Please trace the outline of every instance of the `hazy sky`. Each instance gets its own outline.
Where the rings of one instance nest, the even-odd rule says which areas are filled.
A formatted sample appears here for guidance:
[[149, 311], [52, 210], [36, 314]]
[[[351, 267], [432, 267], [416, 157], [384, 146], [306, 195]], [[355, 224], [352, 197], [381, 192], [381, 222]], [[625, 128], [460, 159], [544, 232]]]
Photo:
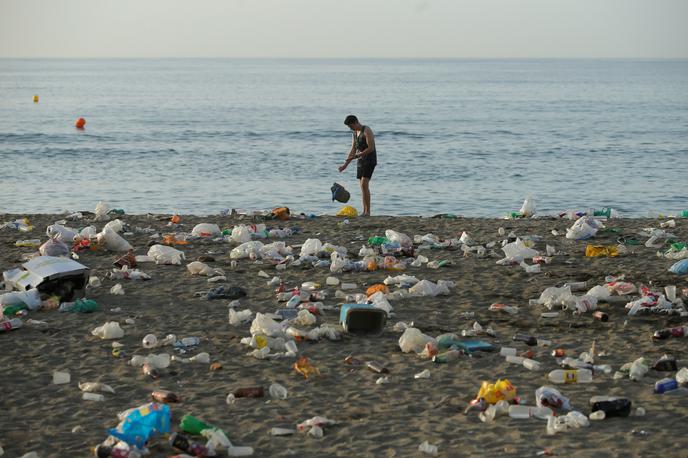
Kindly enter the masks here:
[[684, 57], [688, 57], [688, 0], [0, 0], [0, 57]]

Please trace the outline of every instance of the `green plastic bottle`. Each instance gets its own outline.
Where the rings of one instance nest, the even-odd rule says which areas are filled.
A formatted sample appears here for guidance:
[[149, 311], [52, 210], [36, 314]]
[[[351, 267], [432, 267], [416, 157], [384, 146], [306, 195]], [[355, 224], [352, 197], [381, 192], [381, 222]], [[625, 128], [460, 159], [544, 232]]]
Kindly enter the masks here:
[[180, 424], [181, 429], [186, 433], [196, 435], [200, 435], [202, 430], [209, 429], [217, 429], [217, 428], [200, 420], [193, 416], [187, 414], [182, 417]]
[[681, 217], [688, 218], [688, 209], [684, 210], [683, 210], [681, 214]]
[[96, 301], [91, 299], [80, 299], [74, 302], [74, 307], [70, 310], [74, 312], [85, 313], [95, 312], [94, 311], [99, 311], [99, 307]]
[[22, 304], [16, 304], [4, 306], [2, 310], [2, 314], [8, 317], [10, 317], [16, 315], [19, 311], [23, 310], [27, 310], [28, 308], [25, 304], [21, 303]]
[[379, 246], [384, 244], [385, 243], [389, 242], [389, 239], [386, 237], [377, 236], [373, 236], [368, 239], [368, 244], [371, 246]]

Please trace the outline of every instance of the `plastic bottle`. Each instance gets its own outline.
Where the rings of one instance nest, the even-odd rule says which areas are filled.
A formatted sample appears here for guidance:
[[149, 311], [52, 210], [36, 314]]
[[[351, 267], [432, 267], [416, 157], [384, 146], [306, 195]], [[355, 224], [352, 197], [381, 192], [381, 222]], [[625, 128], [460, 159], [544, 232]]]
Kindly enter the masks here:
[[521, 405], [510, 405], [508, 411], [509, 417], [517, 419], [524, 419], [532, 417], [543, 419], [549, 416], [553, 415], [553, 411], [547, 407], [541, 407]]
[[525, 368], [532, 371], [541, 369], [541, 363], [535, 360], [527, 358], [524, 358], [523, 362], [522, 363]]
[[23, 323], [20, 318], [15, 318], [1, 322], [0, 323], [0, 332], [4, 331], [8, 331], [22, 327]]
[[563, 370], [559, 369], [551, 371], [548, 375], [548, 379], [553, 383], [561, 384], [562, 383], [568, 384], [575, 383], [591, 383], [593, 380], [592, 371], [587, 369]]
[[191, 415], [187, 415], [189, 414], [183, 416], [180, 422], [180, 426], [183, 431], [189, 434], [194, 435], [200, 435], [203, 430], [207, 429], [211, 429], [215, 428], [214, 426], [206, 423]]
[[53, 384], [66, 384], [70, 382], [70, 373], [66, 371], [54, 371], [53, 374]]
[[153, 379], [154, 380], [156, 380], [160, 378], [160, 374], [157, 369], [154, 368], [152, 364], [148, 363], [144, 363], [142, 367], [142, 372], [147, 376]]
[[515, 364], [522, 365], [525, 358], [519, 356], [513, 355], [507, 355], [505, 359], [506, 359], [507, 362]]
[[678, 385], [677, 381], [673, 378], [665, 378], [656, 382], [654, 387], [654, 391], [656, 394], [660, 394], [677, 389]]
[[440, 354], [432, 356], [432, 361], [436, 363], [446, 363], [457, 360], [461, 357], [462, 353], [461, 351], [452, 349]]
[[292, 435], [296, 433], [296, 430], [287, 428], [283, 428], [273, 427], [270, 431], [270, 435], [275, 436], [283, 436]]
[[157, 346], [158, 342], [158, 341], [157, 337], [153, 334], [147, 334], [142, 340], [142, 346], [147, 349], [155, 348]]

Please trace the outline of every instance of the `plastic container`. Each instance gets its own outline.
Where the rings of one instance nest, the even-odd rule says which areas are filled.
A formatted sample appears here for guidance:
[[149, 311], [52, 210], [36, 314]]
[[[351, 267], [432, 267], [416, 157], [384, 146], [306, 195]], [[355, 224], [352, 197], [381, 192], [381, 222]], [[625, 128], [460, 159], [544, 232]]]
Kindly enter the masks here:
[[53, 374], [53, 384], [65, 384], [69, 383], [71, 379], [70, 374], [69, 372], [63, 371], [54, 371]]
[[369, 304], [345, 304], [341, 306], [340, 317], [340, 322], [345, 331], [354, 334], [379, 334], [383, 331], [387, 318], [387, 314], [384, 310], [376, 308]]
[[553, 383], [561, 384], [584, 383], [591, 383], [593, 380], [593, 376], [592, 371], [587, 369], [565, 370], [552, 370], [548, 375], [548, 379]]

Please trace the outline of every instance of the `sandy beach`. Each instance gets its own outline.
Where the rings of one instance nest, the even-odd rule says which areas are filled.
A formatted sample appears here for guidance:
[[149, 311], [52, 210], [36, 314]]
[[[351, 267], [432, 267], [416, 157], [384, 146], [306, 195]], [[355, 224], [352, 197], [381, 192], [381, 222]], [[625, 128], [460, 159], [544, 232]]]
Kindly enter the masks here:
[[[416, 251], [430, 259], [451, 261], [439, 269], [409, 266], [405, 272], [346, 272], [337, 274], [309, 264], [278, 270], [268, 261], [241, 259], [232, 267], [229, 253], [237, 244], [205, 237], [177, 247], [187, 256], [180, 266], [142, 263], [137, 267], [151, 276], [149, 281], [110, 279], [108, 275], [120, 253], [80, 250], [78, 262], [88, 266], [103, 285], [87, 288], [86, 297], [97, 301], [101, 310], [86, 314], [38, 310], [23, 318], [47, 322], [0, 333], [1, 400], [0, 443], [9, 458], [35, 450], [40, 457], [88, 456], [107, 436], [106, 429], [118, 425], [117, 413], [150, 402], [152, 390], [170, 389], [183, 398], [181, 403], [170, 404], [175, 432], [182, 416], [189, 413], [224, 430], [235, 445], [254, 447], [256, 457], [298, 456], [303, 457], [355, 456], [378, 457], [424, 456], [417, 449], [424, 440], [439, 447], [439, 456], [535, 456], [543, 451], [558, 456], [687, 456], [686, 394], [653, 394], [654, 382], [675, 373], [650, 370], [639, 382], [596, 373], [593, 383], [557, 385], [576, 411], [590, 414], [589, 398], [596, 395], [625, 396], [646, 415], [592, 421], [589, 427], [546, 435], [546, 420], [497, 417], [494, 423], [482, 423], [477, 412], [462, 413], [484, 382], [508, 377], [525, 405], [535, 405], [535, 389], [548, 383], [546, 373], [560, 367], [550, 353], [557, 347], [577, 356], [596, 342], [597, 364], [610, 364], [614, 371], [643, 355], [650, 364], [667, 352], [677, 358], [679, 368], [687, 366], [686, 337], [652, 341], [653, 330], [684, 324], [685, 317], [661, 315], [626, 316], [625, 302], [599, 303], [597, 309], [608, 313], [608, 322], [595, 321], [590, 312], [578, 316], [560, 309], [556, 318], [542, 318], [545, 306], [528, 304], [547, 287], [585, 281], [588, 287], [604, 284], [607, 275], [625, 275], [625, 280], [658, 291], [675, 284], [680, 298], [688, 279], [666, 271], [675, 261], [656, 256], [657, 249], [643, 246], [647, 238], [636, 235], [644, 228], [658, 228], [663, 219], [610, 219], [593, 240], [568, 240], [563, 236], [574, 221], [555, 218], [501, 220], [497, 219], [396, 217], [354, 218], [344, 225], [342, 218], [324, 217], [265, 222], [268, 226], [297, 227], [302, 231], [280, 240], [294, 247], [311, 238], [346, 247], [352, 260], [369, 239], [391, 229], [411, 236], [432, 233], [443, 239], [459, 238], [464, 230], [478, 244], [498, 242], [484, 257], [467, 256], [457, 247]], [[456, 282], [449, 295], [390, 300], [394, 309], [381, 336], [344, 335], [340, 341], [298, 342], [298, 348], [322, 373], [307, 380], [293, 370], [294, 358], [259, 360], [246, 354], [251, 350], [239, 341], [249, 335], [250, 322], [239, 327], [228, 324], [228, 299], [208, 300], [193, 294], [223, 284], [247, 290], [239, 308], [267, 314], [284, 307], [267, 281], [279, 275], [290, 288], [311, 280], [322, 285], [325, 306], [338, 306], [344, 301], [335, 297], [336, 286], [325, 286], [328, 275], [358, 286], [346, 294], [363, 293], [369, 286], [401, 273], [432, 281], [445, 280]], [[395, 323], [405, 322], [432, 336], [472, 328], [475, 321], [494, 330], [495, 336], [474, 337], [494, 344], [497, 352], [478, 352], [443, 365], [400, 350]], [[142, 338], [151, 332], [157, 336], [200, 337], [200, 345], [184, 356], [205, 352], [223, 368], [212, 372], [208, 364], [172, 362], [157, 381], [127, 363], [132, 356], [164, 352], [180, 356], [171, 346], [149, 351], [141, 346]], [[544, 254], [548, 244], [558, 251], [539, 273], [527, 273], [522, 267], [496, 265], [502, 257], [500, 227], [519, 236], [540, 235], [533, 248]], [[20, 267], [22, 256], [36, 249], [14, 246], [17, 239], [46, 239], [45, 228], [65, 215], [3, 215], [0, 222], [29, 217], [34, 229], [26, 234], [9, 228], [0, 230], [0, 270]], [[222, 229], [253, 222], [249, 216], [182, 216], [179, 225], [169, 225], [170, 215], [124, 215], [119, 218], [132, 228], [152, 228], [158, 234], [189, 232], [198, 223], [215, 223]], [[288, 389], [288, 399], [240, 399], [228, 406], [226, 396], [238, 388], [269, 385], [278, 382]], [[324, 436], [316, 439], [301, 432], [281, 438], [268, 434], [272, 427], [295, 428], [297, 424], [319, 414], [338, 422], [324, 428]], [[112, 342], [91, 335], [91, 330], [109, 321], [118, 321], [125, 332], [121, 358], [112, 356]], [[618, 237], [638, 238], [640, 245], [627, 245], [628, 252], [618, 257], [585, 257], [586, 244], [616, 245]], [[207, 265], [225, 270], [227, 282], [210, 284], [206, 276], [191, 276], [185, 265], [205, 255], [214, 257]], [[532, 348], [542, 368], [533, 371], [508, 362], [498, 353], [501, 346], [516, 347], [520, 353]], [[83, 401], [77, 382], [104, 382], [116, 390], [101, 402]], [[376, 384], [379, 374], [343, 363], [349, 354], [363, 361], [375, 361], [389, 368], [389, 384]], [[122, 236], [133, 245], [135, 254], [146, 255], [151, 234], [135, 231]], [[162, 437], [149, 445], [152, 458], [178, 454]], [[516, 332], [550, 340], [552, 345], [530, 347], [511, 339]], [[678, 218], [676, 228], [666, 229], [680, 241], [688, 240], [688, 220]], [[69, 370], [72, 382], [58, 386], [52, 383], [53, 370]], [[67, 227], [104, 226], [87, 213], [81, 220], [67, 222]], [[493, 302], [520, 307], [515, 315], [487, 310]], [[339, 324], [339, 310], [325, 310], [317, 323]], [[109, 288], [121, 282], [125, 295], [112, 295]], [[432, 374], [428, 380], [413, 378], [426, 368]]]

